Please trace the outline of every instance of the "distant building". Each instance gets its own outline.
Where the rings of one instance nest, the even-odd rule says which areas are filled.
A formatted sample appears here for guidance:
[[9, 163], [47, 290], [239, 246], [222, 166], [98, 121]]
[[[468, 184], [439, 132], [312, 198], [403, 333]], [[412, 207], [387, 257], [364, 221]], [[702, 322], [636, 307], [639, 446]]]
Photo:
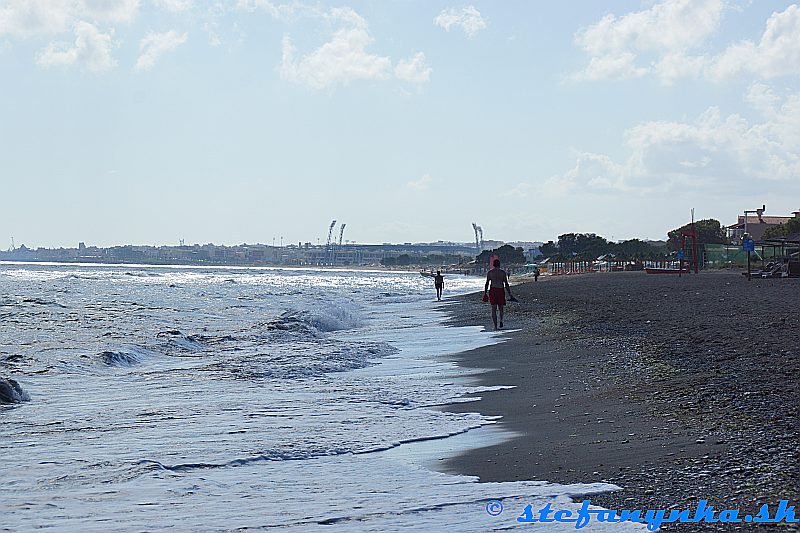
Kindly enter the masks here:
[[528, 262], [533, 262], [542, 257], [543, 257], [543, 253], [541, 252], [540, 247], [542, 243], [540, 243], [533, 247], [528, 248], [524, 253], [525, 257]]
[[374, 245], [349, 243], [342, 245], [333, 243], [329, 246], [314, 246], [309, 242], [277, 247], [260, 244], [243, 244], [231, 246], [209, 244], [151, 246], [127, 245], [100, 248], [79, 243], [78, 248], [29, 250], [24, 244], [11, 251], [0, 251], [0, 261], [64, 261], [128, 263], [180, 264], [247, 265], [263, 265], [276, 264], [301, 266], [306, 265], [328, 266], [333, 265], [379, 265], [383, 259], [406, 255], [414, 262], [471, 260], [475, 255], [474, 245], [470, 243], [455, 243], [439, 241], [435, 243], [418, 243]]
[[737, 223], [727, 227], [726, 230], [727, 237], [731, 243], [736, 244], [741, 243], [743, 237], [746, 231], [754, 240], [759, 241], [763, 239], [764, 232], [768, 229], [785, 223], [794, 218], [800, 217], [800, 210], [793, 212], [792, 216], [767, 216], [747, 215], [749, 216], [739, 215]]

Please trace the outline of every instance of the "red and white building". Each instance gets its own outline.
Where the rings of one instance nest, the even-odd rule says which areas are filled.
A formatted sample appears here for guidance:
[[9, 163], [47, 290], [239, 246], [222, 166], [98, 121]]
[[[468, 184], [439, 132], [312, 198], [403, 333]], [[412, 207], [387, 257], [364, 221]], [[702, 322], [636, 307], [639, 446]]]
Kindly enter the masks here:
[[769, 228], [774, 227], [787, 222], [793, 218], [800, 218], [800, 210], [793, 212], [791, 216], [783, 216], [749, 215], [739, 215], [736, 224], [726, 227], [727, 236], [731, 243], [736, 244], [740, 244], [746, 231], [755, 241], [762, 240], [764, 232]]

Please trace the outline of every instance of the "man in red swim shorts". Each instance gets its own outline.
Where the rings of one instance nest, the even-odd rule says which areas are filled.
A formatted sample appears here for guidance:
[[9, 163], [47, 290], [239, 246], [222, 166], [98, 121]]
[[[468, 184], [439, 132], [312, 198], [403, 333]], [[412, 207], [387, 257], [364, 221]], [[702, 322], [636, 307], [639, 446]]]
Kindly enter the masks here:
[[505, 291], [508, 292], [509, 298], [513, 300], [513, 296], [511, 293], [507, 273], [500, 268], [500, 259], [495, 259], [493, 263], [493, 268], [488, 271], [484, 292], [484, 301], [487, 301], [487, 290], [488, 292], [488, 299], [492, 308], [492, 318], [494, 325], [494, 329], [498, 330], [498, 323], [497, 310], [499, 306], [499, 328], [503, 328], [503, 319], [504, 307], [506, 303]]

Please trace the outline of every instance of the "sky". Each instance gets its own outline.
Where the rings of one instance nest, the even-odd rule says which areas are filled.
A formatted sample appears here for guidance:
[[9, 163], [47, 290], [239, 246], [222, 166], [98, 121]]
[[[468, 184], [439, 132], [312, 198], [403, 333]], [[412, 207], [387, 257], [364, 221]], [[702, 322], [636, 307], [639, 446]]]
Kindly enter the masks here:
[[635, 238], [665, 239], [666, 232], [695, 218], [715, 218], [729, 226], [741, 212], [765, 206], [768, 215], [788, 215], [800, 207], [800, 6], [772, 0], [532, 1], [345, 0], [338, 2], [239, 0], [0, 0], [0, 250], [12, 244], [47, 247], [86, 245], [208, 243], [219, 244], [325, 242], [331, 220], [347, 223], [343, 239], [360, 243], [473, 241], [472, 221], [482, 226], [486, 240], [546, 241], [568, 232], [596, 233], [612, 240]]

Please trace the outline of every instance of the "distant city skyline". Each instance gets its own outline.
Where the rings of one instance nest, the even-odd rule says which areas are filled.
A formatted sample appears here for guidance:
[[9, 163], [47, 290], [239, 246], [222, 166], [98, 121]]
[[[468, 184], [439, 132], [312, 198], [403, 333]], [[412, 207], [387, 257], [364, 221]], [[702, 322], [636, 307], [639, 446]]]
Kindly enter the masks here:
[[242, 242], [232, 244], [226, 243], [202, 242], [186, 242], [182, 240], [172, 243], [157, 244], [147, 243], [132, 243], [120, 242], [107, 245], [101, 245], [79, 241], [71, 245], [61, 245], [53, 247], [30, 245], [24, 242], [18, 242], [12, 236], [10, 248], [0, 248], [0, 252], [24, 249], [73, 249], [78, 250], [95, 248], [152, 247], [190, 247], [216, 246], [225, 247], [248, 246], [260, 246], [269, 248], [314, 247], [324, 247], [332, 245], [336, 247], [357, 246], [379, 246], [383, 245], [392, 246], [406, 245], [423, 246], [448, 246], [487, 249], [505, 244], [523, 245], [534, 245], [545, 244], [540, 241], [517, 241], [489, 240], [481, 241], [480, 247], [476, 247], [475, 241], [458, 241], [440, 240], [408, 242], [410, 241], [370, 243], [365, 243], [349, 240], [343, 240], [341, 244], [334, 238], [329, 245], [326, 238], [313, 242], [308, 240], [289, 242], [270, 241]]
[[472, 241], [472, 222], [482, 225], [487, 240], [548, 241], [568, 232], [595, 233], [613, 241], [635, 238], [663, 240], [667, 232], [688, 222], [693, 207], [697, 219], [714, 218], [729, 226], [744, 212], [766, 204], [769, 215], [788, 215], [800, 207], [800, 7], [789, 1], [684, 0], [550, 3], [351, 0], [344, 3], [253, 0], [0, 0], [0, 250], [15, 244], [40, 247], [139, 245], [272, 243], [325, 242], [331, 219], [347, 223], [344, 239], [362, 243]]

